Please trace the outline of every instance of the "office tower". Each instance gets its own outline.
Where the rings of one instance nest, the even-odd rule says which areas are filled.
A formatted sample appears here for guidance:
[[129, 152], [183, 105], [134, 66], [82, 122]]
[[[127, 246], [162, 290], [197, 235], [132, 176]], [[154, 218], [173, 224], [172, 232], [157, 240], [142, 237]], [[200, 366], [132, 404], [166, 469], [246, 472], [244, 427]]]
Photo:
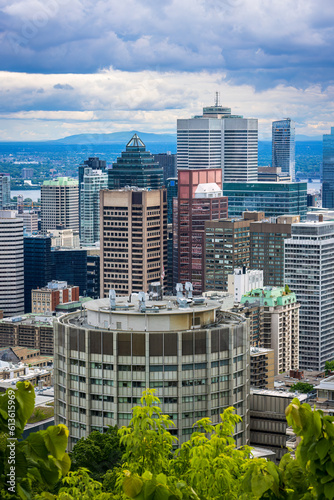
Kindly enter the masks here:
[[223, 187], [224, 196], [228, 196], [229, 212], [229, 217], [233, 218], [240, 217], [244, 211], [264, 211], [266, 216], [296, 215], [300, 215], [302, 221], [306, 220], [307, 206], [307, 182], [298, 183], [274, 182], [271, 183], [267, 182], [241, 183], [224, 182]]
[[258, 157], [258, 119], [246, 119], [241, 116], [231, 114], [231, 109], [220, 106], [217, 98], [215, 106], [203, 108], [203, 115], [188, 119], [177, 119], [177, 167], [190, 169], [221, 168], [223, 175], [223, 182], [248, 182], [257, 181]]
[[220, 415], [225, 408], [233, 405], [243, 421], [237, 424], [234, 436], [238, 447], [248, 442], [249, 356], [248, 322], [242, 315], [234, 314], [231, 322], [231, 313], [220, 311], [221, 303], [206, 299], [200, 305], [181, 297], [150, 301], [143, 296], [141, 301], [132, 295], [130, 303], [123, 298], [101, 299], [85, 303], [85, 314], [77, 313], [55, 318], [55, 424], [66, 424], [69, 430], [69, 450], [82, 437], [87, 437], [94, 429], [103, 432], [110, 425], [128, 425], [132, 415], [132, 408], [139, 402], [143, 391], [148, 387], [156, 389], [156, 394], [160, 399], [163, 413], [173, 416], [176, 427], [171, 428], [171, 432], [178, 437], [180, 444], [190, 438], [193, 431], [193, 424], [200, 418], [209, 417], [215, 425], [220, 421]]
[[[83, 164], [78, 167], [78, 177], [79, 199], [79, 214], [81, 214], [81, 188], [83, 181], [84, 176], [84, 172], [86, 168], [90, 168], [95, 171], [99, 169], [102, 173], [106, 171], [106, 161], [104, 160], [100, 160], [99, 157], [89, 157], [87, 161], [86, 159]], [[81, 226], [80, 229], [81, 231]]]
[[256, 347], [250, 347], [250, 386], [255, 387], [261, 389], [265, 389], [274, 390], [274, 350]]
[[12, 347], [19, 346], [34, 349], [40, 349], [40, 355], [53, 356], [54, 352], [54, 342], [53, 317], [46, 317], [42, 315], [38, 315], [26, 314], [28, 315], [23, 315], [19, 318], [13, 318], [14, 321], [6, 319], [7, 320], [0, 321], [0, 347]]
[[333, 320], [334, 310], [334, 276], [333, 272], [334, 266], [334, 222], [312, 222], [301, 224], [293, 224], [291, 238], [285, 239], [285, 281], [296, 293], [297, 299], [300, 303], [299, 368], [307, 370], [324, 370], [325, 361], [334, 359], [334, 324]]
[[108, 170], [108, 185], [109, 189], [119, 189], [128, 186], [133, 186], [141, 188], [160, 189], [163, 185], [163, 169], [155, 160], [153, 155], [148, 151], [146, 151], [146, 146], [136, 133], [127, 144], [125, 150], [113, 165], [113, 168]]
[[250, 226], [250, 269], [263, 269], [264, 277], [264, 285], [269, 286], [284, 286], [284, 239], [291, 237], [291, 224], [301, 221], [299, 216], [282, 216], [277, 218], [275, 222], [263, 221], [253, 222]]
[[25, 236], [23, 241], [24, 247], [24, 302], [25, 304], [24, 309], [26, 313], [31, 313], [31, 290], [44, 287], [48, 282], [52, 280], [51, 251], [51, 238], [46, 236], [39, 235]]
[[54, 312], [58, 304], [64, 304], [70, 302], [74, 302], [79, 300], [79, 286], [68, 286], [66, 281], [57, 281], [55, 280], [50, 282], [43, 288], [35, 289], [31, 291], [31, 306], [33, 314], [42, 314]]
[[24, 313], [24, 269], [23, 246], [23, 223], [22, 219], [17, 218], [15, 211], [0, 211], [0, 308], [3, 312], [4, 317], [19, 315]]
[[322, 175], [323, 179], [322, 188], [322, 206], [325, 208], [334, 208], [334, 127], [331, 127], [331, 134], [323, 134], [323, 162]]
[[274, 365], [275, 375], [291, 370], [297, 370], [299, 365], [299, 350], [298, 346], [299, 332], [299, 311], [300, 305], [297, 301], [295, 293], [282, 287], [264, 287], [262, 288], [254, 289], [242, 296], [241, 301], [246, 307], [259, 305], [264, 307], [263, 312], [263, 335], [260, 341], [260, 347], [274, 349]]
[[36, 212], [31, 211], [27, 212], [18, 213], [16, 217], [23, 219], [23, 223], [24, 231], [25, 235], [30, 235], [34, 232], [38, 232], [38, 215]]
[[205, 222], [227, 217], [227, 198], [222, 196], [221, 182], [222, 174], [221, 169], [206, 169], [200, 170], [180, 169], [178, 173], [178, 200], [174, 199], [174, 214], [173, 231], [175, 238], [173, 261], [178, 265], [177, 281], [183, 283], [192, 282], [195, 294], [202, 293], [205, 289], [204, 271], [205, 267]]
[[92, 299], [96, 299], [100, 297], [100, 255], [94, 254], [90, 254], [88, 250], [87, 253], [87, 297], [91, 297]]
[[9, 206], [11, 200], [10, 195], [10, 177], [8, 174], [0, 173], [0, 210], [4, 209]]
[[82, 245], [91, 245], [99, 241], [100, 235], [100, 222], [99, 217], [100, 213], [99, 209], [100, 197], [100, 190], [108, 188], [108, 176], [107, 172], [99, 169], [95, 170], [87, 167], [84, 170], [83, 180], [80, 189], [80, 239]]
[[162, 275], [167, 268], [167, 195], [166, 190], [148, 190], [132, 188], [112, 191], [104, 190], [100, 191], [100, 218], [101, 228], [100, 232], [101, 262], [100, 280], [101, 284], [100, 298], [108, 296], [110, 288], [115, 289], [118, 295], [128, 295], [133, 292], [147, 291], [150, 283], [160, 281]]
[[276, 168], [280, 167], [282, 172], [290, 176], [292, 181], [295, 181], [295, 122], [289, 118], [272, 122], [272, 167]]
[[244, 212], [244, 218], [236, 219], [213, 220], [205, 223], [205, 239], [204, 244], [205, 264], [204, 268], [205, 290], [211, 290], [228, 291], [228, 275], [233, 273], [235, 268], [246, 266], [249, 267], [250, 259], [249, 251], [250, 241], [250, 225], [252, 221], [261, 220], [264, 216], [264, 212]]
[[87, 293], [87, 250], [81, 249], [72, 249], [60, 248], [51, 250], [51, 257], [52, 279], [59, 281], [67, 281], [69, 285], [74, 285], [78, 286], [80, 295], [85, 296]]
[[41, 231], [45, 234], [47, 230], [58, 229], [70, 229], [79, 230], [78, 192], [78, 181], [64, 177], [57, 178], [59, 179], [49, 181], [45, 181], [41, 187]]
[[257, 270], [255, 269], [251, 270], [246, 268], [244, 265], [243, 268], [235, 268], [232, 274], [228, 274], [228, 293], [234, 296], [235, 302], [240, 302], [242, 297], [245, 293], [250, 291], [255, 288], [263, 288], [263, 270]]
[[170, 152], [166, 152], [168, 153], [164, 153], [154, 154], [154, 159], [159, 165], [163, 170], [163, 178], [164, 186], [166, 186], [167, 179], [176, 177], [177, 175], [177, 155]]
[[168, 178], [166, 183], [167, 195], [167, 208], [168, 220], [167, 218], [168, 224], [172, 224], [173, 222], [173, 198], [177, 198], [178, 194], [178, 181], [177, 177], [175, 178]]

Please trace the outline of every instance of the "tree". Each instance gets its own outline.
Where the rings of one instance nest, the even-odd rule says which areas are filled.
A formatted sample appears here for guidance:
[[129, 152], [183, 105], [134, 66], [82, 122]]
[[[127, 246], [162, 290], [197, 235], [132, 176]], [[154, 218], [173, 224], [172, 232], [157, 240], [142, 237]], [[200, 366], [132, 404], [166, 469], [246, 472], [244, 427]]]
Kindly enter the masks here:
[[76, 471], [80, 468], [84, 468], [88, 470], [92, 478], [97, 481], [102, 481], [104, 476], [109, 470], [119, 466], [121, 463], [121, 459], [125, 449], [120, 444], [120, 437], [117, 426], [114, 427], [110, 426], [107, 431], [103, 434], [97, 431], [93, 431], [87, 438], [81, 438], [75, 445], [70, 455], [71, 459], [71, 470]]
[[70, 468], [70, 459], [66, 452], [68, 437], [68, 431], [65, 425], [51, 426], [46, 429], [48, 430], [31, 433], [27, 439], [22, 440], [22, 434], [25, 426], [34, 409], [35, 394], [33, 386], [29, 381], [16, 383], [16, 389], [10, 388], [0, 398], [0, 442], [6, 446], [0, 446], [0, 498], [20, 499], [24, 500], [32, 498], [33, 487], [39, 486], [43, 489], [52, 489], [62, 476], [66, 475]]
[[314, 386], [311, 384], [304, 382], [297, 382], [290, 387], [290, 392], [294, 392], [296, 391], [302, 393], [308, 393], [313, 391], [314, 390]]
[[334, 360], [330, 360], [332, 361], [326, 361], [325, 364], [325, 374], [328, 375], [328, 373], [334, 371]]

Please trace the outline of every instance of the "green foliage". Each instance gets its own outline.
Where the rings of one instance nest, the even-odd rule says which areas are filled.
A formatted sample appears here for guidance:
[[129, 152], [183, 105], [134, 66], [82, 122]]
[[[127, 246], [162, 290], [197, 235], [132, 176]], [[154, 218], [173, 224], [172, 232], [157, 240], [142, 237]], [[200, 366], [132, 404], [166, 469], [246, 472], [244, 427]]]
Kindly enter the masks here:
[[288, 285], [286, 283], [285, 288], [284, 290], [286, 294], [290, 294], [291, 292], [291, 291]]
[[92, 432], [87, 438], [81, 438], [75, 445], [70, 455], [72, 464], [70, 469], [73, 471], [83, 468], [89, 469], [90, 474], [93, 479], [97, 481], [102, 481], [105, 474], [112, 469], [119, 466], [121, 462], [121, 458], [125, 448], [120, 445], [120, 437], [118, 433], [118, 428], [110, 426], [107, 432], [103, 433], [103, 434], [97, 431]]
[[334, 371], [334, 360], [330, 360], [332, 361], [326, 361], [325, 364], [325, 372], [327, 376], [329, 374], [327, 373]]
[[[30, 434], [27, 439], [21, 440], [24, 428], [34, 408], [35, 395], [33, 387], [30, 382], [18, 382], [15, 389], [8, 389], [5, 394], [0, 396], [0, 429], [1, 441], [7, 445], [0, 448], [0, 498], [19, 498], [23, 500], [32, 498], [32, 489], [37, 485], [44, 489], [51, 489], [61, 477], [67, 474], [70, 468], [70, 460], [66, 452], [68, 436], [68, 430], [64, 425], [50, 426], [46, 430]], [[8, 490], [8, 474], [15, 468], [15, 483], [12, 490]]]
[[308, 393], [313, 391], [314, 390], [314, 386], [311, 384], [303, 382], [297, 382], [290, 387], [290, 392], [294, 392], [296, 391], [302, 393]]

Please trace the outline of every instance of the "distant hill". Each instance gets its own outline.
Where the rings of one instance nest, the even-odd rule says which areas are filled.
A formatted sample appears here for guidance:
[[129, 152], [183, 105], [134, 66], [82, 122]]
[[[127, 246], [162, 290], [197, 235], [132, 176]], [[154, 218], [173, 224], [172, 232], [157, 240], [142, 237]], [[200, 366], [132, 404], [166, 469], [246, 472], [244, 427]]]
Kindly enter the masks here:
[[47, 141], [47, 143], [52, 144], [116, 144], [127, 143], [135, 133], [137, 134], [144, 143], [176, 143], [176, 134], [164, 134], [148, 133], [132, 130], [134, 131], [125, 131], [106, 134], [82, 134], [74, 135], [51, 141]]

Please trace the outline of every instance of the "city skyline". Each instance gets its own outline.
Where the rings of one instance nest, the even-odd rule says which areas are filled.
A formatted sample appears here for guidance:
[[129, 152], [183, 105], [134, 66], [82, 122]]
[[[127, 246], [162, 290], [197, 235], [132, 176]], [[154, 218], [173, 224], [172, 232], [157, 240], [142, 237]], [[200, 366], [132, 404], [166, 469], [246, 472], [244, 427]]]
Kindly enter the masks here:
[[127, 0], [120, 5], [102, 0], [96, 7], [91, 0], [78, 0], [70, 4], [67, 0], [12, 2], [5, 0], [0, 8], [3, 20], [0, 75], [0, 141], [49, 140], [80, 133], [107, 133], [128, 128], [153, 132], [175, 132], [177, 119], [195, 116], [205, 106], [212, 105], [215, 91], [220, 91], [222, 105], [230, 107], [238, 114], [259, 119], [259, 139], [271, 139], [271, 122], [290, 116], [296, 123], [297, 133], [312, 137], [321, 135], [330, 129], [333, 109], [334, 79], [332, 66], [333, 12], [331, 1], [322, 0], [316, 4], [310, 0], [296, 2], [292, 11], [287, 0], [273, 2], [238, 0], [153, 3], [147, 0]]

